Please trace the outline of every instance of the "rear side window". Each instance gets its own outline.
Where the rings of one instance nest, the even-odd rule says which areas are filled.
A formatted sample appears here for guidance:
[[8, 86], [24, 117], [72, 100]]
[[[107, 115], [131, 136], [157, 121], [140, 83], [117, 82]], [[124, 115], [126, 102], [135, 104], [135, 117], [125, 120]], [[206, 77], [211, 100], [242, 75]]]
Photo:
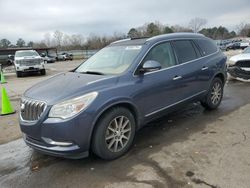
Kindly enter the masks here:
[[152, 48], [147, 55], [143, 61], [143, 63], [147, 61], [148, 60], [153, 60], [159, 62], [161, 64], [162, 68], [165, 68], [170, 67], [176, 65], [176, 63], [175, 58], [173, 53], [172, 48], [169, 42], [164, 42], [166, 43], [162, 43]]
[[216, 45], [212, 40], [206, 39], [196, 39], [195, 42], [199, 47], [201, 50], [203, 56], [204, 56], [214, 53], [218, 50]]
[[193, 45], [191, 41], [187, 40], [181, 40], [179, 41], [174, 41], [172, 42], [177, 56], [178, 60], [180, 64], [183, 63], [193, 60], [197, 58], [197, 55]]

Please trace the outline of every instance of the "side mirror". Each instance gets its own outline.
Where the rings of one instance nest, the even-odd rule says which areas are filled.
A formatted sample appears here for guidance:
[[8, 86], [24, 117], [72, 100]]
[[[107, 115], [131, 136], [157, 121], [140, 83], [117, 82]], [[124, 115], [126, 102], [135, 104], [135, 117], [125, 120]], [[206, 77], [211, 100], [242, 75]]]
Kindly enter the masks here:
[[158, 62], [153, 60], [149, 60], [145, 62], [142, 67], [139, 71], [140, 73], [144, 73], [149, 72], [156, 71], [161, 69], [161, 64]]

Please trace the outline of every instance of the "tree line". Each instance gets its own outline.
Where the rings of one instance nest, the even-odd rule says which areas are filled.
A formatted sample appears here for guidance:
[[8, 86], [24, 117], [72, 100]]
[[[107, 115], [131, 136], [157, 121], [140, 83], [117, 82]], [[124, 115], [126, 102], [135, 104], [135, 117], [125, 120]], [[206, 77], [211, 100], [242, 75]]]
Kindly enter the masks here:
[[250, 23], [242, 23], [237, 26], [237, 32], [233, 31], [230, 32], [227, 28], [222, 26], [209, 28], [203, 27], [207, 24], [207, 20], [202, 18], [195, 18], [189, 21], [188, 26], [174, 25], [173, 26], [165, 25], [157, 21], [151, 23], [147, 23], [141, 26], [130, 29], [127, 34], [123, 33], [115, 33], [109, 36], [99, 36], [91, 33], [89, 37], [85, 38], [80, 34], [69, 35], [58, 30], [53, 33], [46, 33], [43, 38], [40, 42], [36, 42], [30, 41], [26, 43], [21, 37], [17, 40], [15, 45], [11, 43], [8, 39], [0, 39], [0, 48], [26, 47], [55, 47], [60, 50], [83, 50], [100, 49], [114, 41], [126, 38], [131, 38], [152, 37], [157, 35], [170, 33], [181, 32], [190, 32], [199, 33], [203, 34], [208, 37], [216, 40], [221, 39], [228, 39], [233, 38], [237, 36], [244, 37], [250, 37]]

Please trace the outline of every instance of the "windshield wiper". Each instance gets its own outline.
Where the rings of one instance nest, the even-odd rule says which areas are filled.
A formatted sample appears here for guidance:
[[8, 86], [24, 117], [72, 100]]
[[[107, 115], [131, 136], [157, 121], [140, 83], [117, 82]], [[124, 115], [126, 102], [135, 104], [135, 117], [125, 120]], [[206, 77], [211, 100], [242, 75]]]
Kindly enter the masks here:
[[101, 75], [105, 75], [103, 73], [95, 71], [87, 71], [85, 72], [79, 72], [81, 73], [86, 74], [90, 74]]

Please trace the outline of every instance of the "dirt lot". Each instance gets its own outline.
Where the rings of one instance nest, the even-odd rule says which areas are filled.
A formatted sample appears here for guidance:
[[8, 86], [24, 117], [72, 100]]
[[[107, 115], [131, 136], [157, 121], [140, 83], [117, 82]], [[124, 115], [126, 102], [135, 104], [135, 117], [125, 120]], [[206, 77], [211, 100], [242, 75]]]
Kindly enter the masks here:
[[[34, 151], [25, 145], [22, 139], [11, 141], [21, 136], [17, 123], [17, 114], [9, 116], [0, 117], [0, 149], [1, 153], [0, 158], [0, 187], [90, 187], [104, 187], [109, 188], [124, 187], [143, 187], [147, 188], [156, 187], [167, 187], [172, 188], [179, 187], [207, 187], [248, 188], [250, 184], [250, 142], [249, 138], [250, 134], [250, 128], [249, 124], [250, 118], [249, 114], [250, 110], [250, 84], [236, 81], [229, 81], [225, 87], [225, 96], [219, 109], [211, 112], [205, 110], [199, 103], [191, 104], [184, 109], [180, 110], [157, 121], [148, 124], [145, 128], [138, 132], [134, 145], [130, 152], [121, 158], [110, 162], [100, 160], [93, 156], [86, 159], [78, 160], [67, 160], [43, 155]], [[18, 79], [11, 73], [6, 76], [8, 82], [5, 86], [7, 89], [14, 105], [18, 112], [18, 101], [23, 91], [32, 85], [46, 78], [59, 72], [69, 70], [78, 65], [81, 61], [71, 62], [60, 62], [48, 65], [48, 77], [34, 76]], [[238, 51], [227, 52], [228, 57]]]

